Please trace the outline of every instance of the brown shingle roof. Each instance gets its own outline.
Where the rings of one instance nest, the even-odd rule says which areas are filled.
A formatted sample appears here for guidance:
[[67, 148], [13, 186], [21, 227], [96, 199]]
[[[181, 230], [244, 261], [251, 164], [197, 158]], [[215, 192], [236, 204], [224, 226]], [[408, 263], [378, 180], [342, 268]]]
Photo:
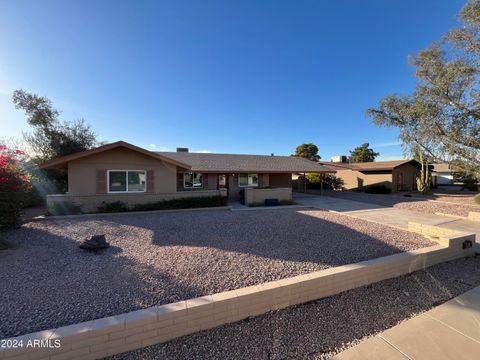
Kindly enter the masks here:
[[157, 152], [161, 155], [183, 163], [188, 163], [193, 171], [204, 172], [286, 172], [290, 173], [313, 172], [335, 172], [326, 167], [309, 160], [300, 157], [282, 156], [254, 155], [226, 154], [204, 153], [178, 152]]
[[436, 172], [452, 172], [452, 171], [451, 167], [449, 163], [439, 163], [437, 164], [432, 164], [433, 166], [433, 171]]
[[414, 160], [410, 160], [406, 159], [404, 160], [382, 161], [369, 162], [353, 163], [341, 163], [321, 162], [319, 163], [325, 166], [338, 170], [346, 169], [355, 170], [363, 172], [376, 171], [385, 171], [392, 170], [397, 167], [411, 162], [417, 165], [419, 164]]

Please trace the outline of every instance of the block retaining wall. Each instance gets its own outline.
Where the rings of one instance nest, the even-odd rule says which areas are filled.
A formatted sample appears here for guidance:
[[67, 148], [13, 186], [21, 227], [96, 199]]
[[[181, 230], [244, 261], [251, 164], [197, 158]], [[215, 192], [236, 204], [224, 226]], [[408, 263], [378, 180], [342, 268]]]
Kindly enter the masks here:
[[467, 219], [473, 221], [480, 222], [480, 212], [469, 212], [468, 217]]
[[[439, 245], [333, 268], [262, 284], [174, 303], [158, 306], [123, 314], [21, 336], [9, 339], [15, 341], [23, 340], [24, 347], [15, 349], [0, 349], [0, 360], [29, 359], [47, 359], [51, 360], [72, 359], [95, 359], [128, 351], [167, 341], [185, 335], [208, 329], [290, 306], [304, 303], [340, 293], [344, 291], [403, 275], [443, 262], [475, 254], [473, 248], [462, 249], [462, 243], [466, 240], [475, 241], [475, 234], [456, 233], [441, 237]], [[59, 339], [62, 347], [54, 349], [24, 348], [28, 341], [40, 339], [52, 343]]]

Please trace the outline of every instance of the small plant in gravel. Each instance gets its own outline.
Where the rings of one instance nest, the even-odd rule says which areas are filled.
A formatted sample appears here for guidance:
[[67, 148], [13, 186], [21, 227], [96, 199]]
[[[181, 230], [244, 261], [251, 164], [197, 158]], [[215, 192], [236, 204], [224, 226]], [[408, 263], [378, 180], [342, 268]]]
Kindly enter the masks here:
[[0, 228], [16, 228], [20, 223], [27, 194], [31, 188], [30, 177], [24, 173], [18, 163], [18, 157], [25, 154], [23, 151], [10, 149], [5, 146], [0, 144]]
[[48, 215], [54, 216], [63, 215], [76, 215], [81, 214], [83, 213], [80, 206], [70, 203], [58, 203], [52, 205], [48, 207], [47, 211]]
[[429, 167], [428, 162], [426, 159], [424, 162], [422, 153], [420, 152], [419, 156], [419, 160], [421, 163], [421, 171], [420, 175], [416, 180], [417, 184], [417, 188], [422, 194], [426, 194], [430, 189], [431, 180]]
[[137, 204], [133, 206], [132, 211], [149, 211], [156, 210], [179, 209], [208, 207], [224, 206], [227, 205], [227, 198], [222, 196], [212, 196], [210, 197], [198, 197], [179, 199], [167, 200], [158, 202], [154, 202], [142, 204]]
[[113, 202], [102, 202], [102, 204], [97, 208], [99, 213], [109, 213], [122, 212], [126, 212], [130, 210], [129, 206], [125, 203], [121, 201], [117, 201]]

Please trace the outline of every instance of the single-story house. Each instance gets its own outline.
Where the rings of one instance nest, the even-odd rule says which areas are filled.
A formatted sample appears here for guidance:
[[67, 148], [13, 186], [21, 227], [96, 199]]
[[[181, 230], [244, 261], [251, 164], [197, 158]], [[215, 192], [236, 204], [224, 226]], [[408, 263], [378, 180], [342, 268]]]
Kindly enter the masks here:
[[438, 164], [433, 164], [432, 176], [432, 180], [435, 185], [453, 185], [454, 181], [453, 172], [449, 163], [436, 163]]
[[382, 185], [388, 187], [392, 192], [403, 191], [412, 191], [417, 189], [416, 179], [420, 174], [421, 168], [421, 164], [415, 160], [396, 160], [392, 161], [382, 161], [355, 163], [318, 162], [322, 165], [336, 171], [336, 176], [342, 179], [344, 183], [343, 189], [348, 190], [365, 190], [368, 186], [377, 185]]
[[180, 148], [175, 152], [156, 152], [147, 150], [122, 141], [113, 143], [48, 161], [41, 165], [42, 169], [66, 169], [68, 174], [68, 192], [64, 194], [47, 195], [47, 205], [62, 203], [73, 203], [81, 207], [84, 212], [94, 212], [101, 203], [121, 201], [129, 205], [190, 197], [219, 196], [227, 196], [231, 200], [240, 200], [240, 190], [244, 188], [246, 204], [261, 204], [266, 199], [277, 199], [281, 201], [292, 201], [292, 173], [320, 173], [335, 172], [315, 162], [300, 157], [202, 153], [191, 153], [185, 148]]

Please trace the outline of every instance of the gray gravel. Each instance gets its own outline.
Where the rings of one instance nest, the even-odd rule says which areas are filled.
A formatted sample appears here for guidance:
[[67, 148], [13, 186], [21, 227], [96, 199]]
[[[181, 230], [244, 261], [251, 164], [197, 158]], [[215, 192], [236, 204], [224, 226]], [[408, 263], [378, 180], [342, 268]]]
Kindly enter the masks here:
[[[5, 311], [0, 311], [0, 338], [22, 334], [131, 311], [157, 304], [162, 304], [260, 283], [427, 246], [433, 244], [419, 235], [324, 211], [296, 211], [292, 209], [276, 209], [269, 211], [208, 211], [173, 213], [113, 215], [32, 222], [8, 234], [8, 239], [16, 245], [16, 250], [0, 253], [0, 292]], [[101, 254], [91, 254], [77, 248], [81, 241], [92, 235], [104, 233], [112, 247]]]
[[285, 309], [176, 339], [169, 342], [114, 356], [109, 359], [162, 359], [166, 360], [195, 359], [269, 360], [274, 359], [326, 359], [366, 338], [394, 326], [400, 322], [432, 308], [480, 284], [480, 259], [471, 257], [437, 265], [429, 269], [346, 292], [310, 303]]
[[404, 197], [400, 195], [394, 195], [388, 194], [384, 195], [376, 194], [368, 194], [357, 192], [343, 191], [345, 192], [335, 191], [331, 191], [326, 195], [340, 198], [374, 204], [383, 206], [392, 207], [426, 213], [442, 213], [446, 214], [466, 217], [470, 211], [480, 212], [480, 206], [472, 204], [472, 197], [458, 197], [446, 199], [445, 197], [436, 197], [428, 196], [422, 199], [418, 196], [412, 197]]

